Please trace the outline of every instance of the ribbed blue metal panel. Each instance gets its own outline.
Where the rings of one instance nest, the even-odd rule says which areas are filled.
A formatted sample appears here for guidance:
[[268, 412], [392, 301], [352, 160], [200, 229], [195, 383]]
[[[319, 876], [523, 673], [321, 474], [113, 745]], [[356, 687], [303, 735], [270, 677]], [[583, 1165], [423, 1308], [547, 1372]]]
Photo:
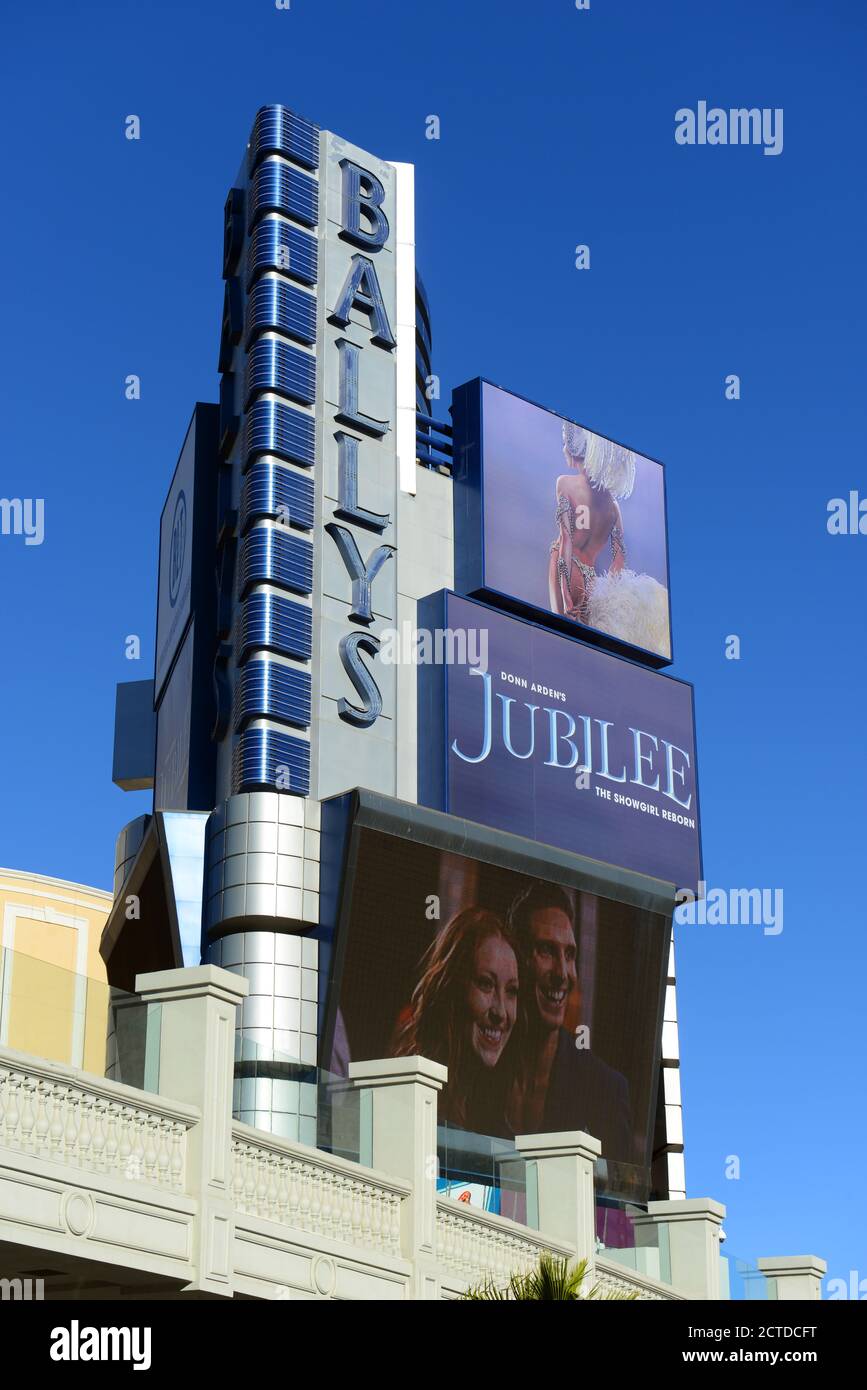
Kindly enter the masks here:
[[268, 453], [310, 468], [315, 459], [315, 423], [314, 418], [278, 401], [268, 399], [256, 401], [247, 412], [245, 419], [244, 459], [246, 468], [259, 454]]
[[268, 592], [256, 591], [248, 596], [243, 605], [239, 626], [239, 661], [243, 662], [251, 651], [266, 649], [298, 659], [310, 660], [312, 652], [312, 610], [296, 602]]
[[252, 228], [260, 216], [266, 212], [279, 212], [294, 218], [306, 226], [316, 227], [318, 220], [318, 184], [314, 179], [276, 158], [268, 157], [258, 166], [250, 181], [248, 227]]
[[246, 531], [254, 520], [266, 517], [280, 518], [283, 523], [305, 530], [312, 530], [314, 522], [314, 485], [311, 477], [293, 472], [273, 461], [260, 459], [251, 466], [246, 475], [241, 497], [241, 532]]
[[416, 443], [427, 448], [434, 449], [448, 456], [450, 460], [453, 456], [453, 445], [451, 441], [439, 438], [426, 428], [418, 428], [416, 432]]
[[234, 721], [237, 732], [253, 718], [265, 717], [300, 728], [309, 728], [311, 717], [311, 678], [308, 672], [300, 671], [265, 658], [249, 661], [240, 671], [236, 680]]
[[425, 380], [432, 375], [432, 366], [431, 359], [417, 334], [416, 341], [416, 372]]
[[306, 292], [282, 280], [268, 276], [259, 281], [248, 294], [245, 329], [245, 340], [248, 347], [255, 333], [269, 329], [284, 333], [307, 345], [312, 345], [316, 338], [316, 299]]
[[256, 115], [249, 143], [248, 167], [251, 171], [264, 155], [278, 153], [295, 160], [310, 169], [317, 169], [319, 160], [319, 140], [320, 128], [282, 105], [276, 104], [262, 107]]
[[290, 344], [277, 339], [267, 338], [257, 341], [250, 351], [247, 359], [244, 402], [244, 408], [248, 406], [253, 395], [266, 390], [285, 396], [289, 399], [310, 405], [315, 402], [316, 380], [316, 357]]
[[276, 730], [264, 728], [247, 729], [240, 737], [233, 752], [233, 793], [265, 787], [282, 790], [298, 795], [307, 795], [309, 791], [310, 745], [303, 740]]
[[313, 568], [313, 549], [309, 541], [291, 534], [286, 527], [259, 526], [252, 529], [243, 540], [241, 552], [240, 580], [242, 596], [253, 584], [267, 582], [297, 593], [310, 594], [312, 590]]
[[416, 452], [416, 459], [429, 465], [439, 467], [445, 467], [451, 469], [453, 466], [453, 459], [449, 457], [433, 453], [427, 445], [417, 441], [421, 437], [417, 435]]
[[415, 279], [416, 300], [426, 321], [428, 332], [428, 338], [430, 341], [431, 333], [431, 316], [429, 300], [424, 283], [417, 269]]
[[430, 360], [432, 353], [432, 345], [430, 335], [425, 321], [423, 317], [419, 315], [416, 319], [416, 327], [417, 349], [421, 345], [428, 360]]
[[306, 284], [315, 284], [318, 272], [318, 246], [315, 238], [277, 217], [268, 216], [263, 219], [253, 233], [247, 252], [247, 281], [249, 286], [260, 273], [267, 269], [277, 270]]

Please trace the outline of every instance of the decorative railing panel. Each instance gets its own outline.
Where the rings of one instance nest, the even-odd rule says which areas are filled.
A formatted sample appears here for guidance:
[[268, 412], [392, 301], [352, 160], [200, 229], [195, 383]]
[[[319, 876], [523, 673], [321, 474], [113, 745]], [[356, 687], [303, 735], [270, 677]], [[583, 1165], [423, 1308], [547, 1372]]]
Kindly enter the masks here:
[[684, 1296], [646, 1276], [641, 1275], [613, 1262], [606, 1262], [597, 1256], [596, 1265], [596, 1282], [602, 1292], [609, 1294], [638, 1294], [638, 1301], [681, 1301]]
[[234, 1125], [232, 1149], [232, 1189], [236, 1210], [351, 1245], [400, 1255], [401, 1205], [410, 1192], [407, 1186], [375, 1176], [363, 1168], [302, 1145], [268, 1139], [246, 1126]]
[[196, 1121], [196, 1114], [161, 1100], [152, 1104], [146, 1092], [136, 1093], [98, 1078], [49, 1067], [16, 1053], [14, 1062], [8, 1054], [0, 1057], [0, 1149], [48, 1160], [97, 1174], [105, 1174], [180, 1191], [184, 1190], [187, 1133]]
[[512, 1274], [525, 1274], [536, 1265], [542, 1252], [550, 1251], [559, 1256], [571, 1254], [567, 1247], [554, 1244], [507, 1219], [476, 1211], [447, 1198], [440, 1198], [436, 1204], [437, 1260], [448, 1270], [460, 1276], [460, 1280], [468, 1285], [479, 1283], [490, 1277], [497, 1283], [505, 1283]]

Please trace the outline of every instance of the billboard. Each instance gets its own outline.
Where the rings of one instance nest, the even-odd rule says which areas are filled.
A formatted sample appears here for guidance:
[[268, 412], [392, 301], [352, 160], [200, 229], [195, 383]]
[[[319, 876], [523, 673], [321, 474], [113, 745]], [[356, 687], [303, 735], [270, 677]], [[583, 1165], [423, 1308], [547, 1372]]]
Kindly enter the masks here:
[[[552, 878], [541, 857], [530, 865], [507, 868], [508, 854], [492, 855], [458, 822], [437, 818], [456, 827], [452, 840], [463, 853], [436, 842], [406, 804], [393, 802], [404, 811], [390, 830], [355, 824], [343, 886], [320, 1063], [332, 1075], [345, 1076], [351, 1061], [420, 1054], [448, 1066], [449, 1078], [438, 1104], [441, 1151], [463, 1149], [455, 1130], [509, 1140], [517, 1134], [582, 1130], [600, 1139], [610, 1183], [635, 1195], [645, 1193], [649, 1180], [670, 913], [604, 896], [596, 881], [558, 865]], [[461, 1185], [460, 1173], [442, 1174]]]
[[154, 784], [154, 810], [172, 810], [187, 809], [189, 802], [191, 724], [193, 707], [193, 665], [195, 634], [195, 619], [188, 631], [161, 700], [158, 713]]
[[192, 428], [188, 433], [163, 510], [160, 523], [158, 602], [154, 695], [158, 698], [186, 629], [192, 609], [192, 571], [196, 468], [195, 432]]
[[215, 800], [215, 744], [211, 737], [217, 713], [213, 675], [217, 643], [218, 603], [215, 582], [215, 557], [219, 407], [200, 403], [196, 404], [161, 517], [154, 693], [156, 717], [156, 752], [154, 810], [211, 810]]
[[486, 667], [457, 662], [419, 665], [419, 798], [422, 804], [666, 881], [695, 893], [702, 875], [692, 685], [445, 591], [419, 604], [419, 629], [467, 634], [466, 650], [486, 651]]
[[455, 476], [454, 502], [457, 590], [490, 600], [611, 649], [635, 655], [655, 666], [667, 665], [672, 658], [664, 470], [660, 463], [479, 378], [457, 389], [453, 399]]

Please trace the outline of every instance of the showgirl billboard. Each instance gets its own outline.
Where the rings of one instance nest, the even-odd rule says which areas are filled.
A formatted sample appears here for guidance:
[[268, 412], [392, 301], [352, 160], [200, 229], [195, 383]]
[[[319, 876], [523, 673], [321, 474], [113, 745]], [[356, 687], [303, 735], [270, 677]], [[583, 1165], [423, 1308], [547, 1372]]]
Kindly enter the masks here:
[[672, 658], [664, 472], [661, 464], [479, 378], [457, 389], [453, 399], [455, 458], [454, 491], [456, 588], [614, 650], [623, 651], [658, 667], [670, 663]]
[[467, 633], [466, 650], [486, 651], [486, 664], [432, 664], [419, 666], [419, 799], [425, 805], [672, 883], [695, 892], [702, 875], [692, 686], [473, 601], [443, 591], [419, 604], [419, 628]]

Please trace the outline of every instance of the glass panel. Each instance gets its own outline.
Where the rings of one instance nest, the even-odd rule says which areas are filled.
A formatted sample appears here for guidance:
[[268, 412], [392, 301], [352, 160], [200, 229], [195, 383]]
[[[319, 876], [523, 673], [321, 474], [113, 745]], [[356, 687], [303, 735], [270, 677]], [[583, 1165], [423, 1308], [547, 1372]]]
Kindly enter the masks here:
[[596, 1253], [665, 1284], [671, 1284], [670, 1232], [668, 1223], [660, 1222], [649, 1216], [642, 1207], [597, 1196], [596, 1213]]
[[159, 1005], [144, 1005], [138, 997], [112, 988], [104, 981], [69, 970], [18, 950], [0, 950], [0, 1046], [84, 1071], [96, 1077], [107, 1077], [156, 1093], [159, 1081]]
[[109, 1028], [106, 1050], [106, 1076], [123, 1084], [155, 1094], [159, 1094], [160, 1064], [161, 1004], [144, 1002], [139, 996], [112, 988], [109, 1012]]
[[732, 1253], [721, 1257], [721, 1262], [725, 1266], [730, 1299], [741, 1301], [773, 1301], [777, 1298], [776, 1281], [768, 1278], [759, 1270], [755, 1261], [740, 1258]]
[[527, 1175], [528, 1163], [509, 1140], [475, 1134], [444, 1124], [438, 1126], [438, 1189], [441, 1195], [505, 1216], [522, 1224], [528, 1224]]
[[202, 908], [204, 877], [205, 835], [208, 813], [194, 812], [163, 812], [163, 821], [165, 828], [174, 899], [177, 914], [184, 967], [198, 966], [201, 960]]
[[264, 1047], [236, 1034], [233, 1106], [233, 1117], [251, 1126], [356, 1162], [370, 1162], [361, 1155], [371, 1147], [362, 1143], [361, 1092], [345, 1078], [299, 1061], [270, 1047]]

